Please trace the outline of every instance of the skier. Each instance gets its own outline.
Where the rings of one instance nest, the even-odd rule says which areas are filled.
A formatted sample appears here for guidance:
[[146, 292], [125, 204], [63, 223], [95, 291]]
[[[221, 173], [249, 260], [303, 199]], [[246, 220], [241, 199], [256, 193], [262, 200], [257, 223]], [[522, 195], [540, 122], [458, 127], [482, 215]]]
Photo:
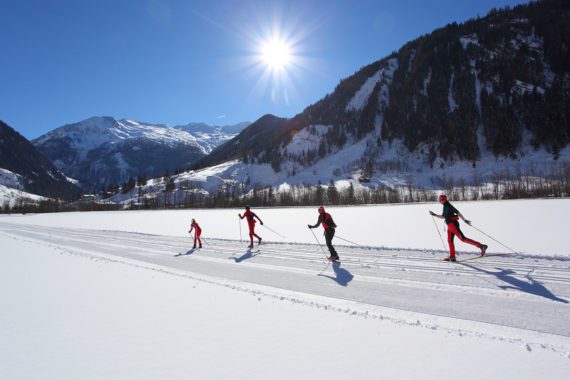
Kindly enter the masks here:
[[469, 225], [471, 225], [470, 221], [465, 219], [461, 213], [449, 202], [446, 195], [439, 195], [439, 201], [443, 206], [443, 211], [442, 215], [436, 214], [430, 210], [429, 214], [440, 219], [444, 219], [447, 226], [448, 244], [449, 242], [450, 253], [449, 257], [445, 258], [444, 261], [456, 262], [454, 240], [454, 236], [457, 235], [460, 240], [464, 242], [478, 247], [481, 251], [481, 256], [485, 255], [488, 246], [468, 238], [461, 232], [458, 220], [460, 218]]
[[314, 226], [308, 225], [309, 229], [316, 228], [322, 223], [324, 230], [325, 241], [331, 255], [327, 260], [334, 261], [340, 260], [336, 251], [332, 245], [332, 240], [335, 234], [335, 228], [337, 227], [332, 218], [330, 214], [326, 213], [324, 207], [320, 206], [318, 209], [319, 217], [317, 222]]
[[258, 240], [258, 244], [261, 244], [262, 238], [256, 234], [255, 233], [255, 222], [256, 224], [255, 218], [257, 218], [262, 226], [264, 224], [263, 223], [261, 219], [254, 213], [250, 210], [250, 206], [246, 206], [245, 209], [246, 210], [242, 217], [241, 213], [237, 215], [242, 219], [247, 218], [248, 227], [249, 227], [250, 244], [247, 248], [253, 248], [253, 237], [255, 236]]
[[197, 223], [195, 219], [192, 219], [191, 224], [191, 230], [189, 230], [189, 233], [192, 233], [192, 230], [195, 230], [194, 240], [194, 244], [193, 249], [197, 248], [196, 247], [196, 243], [198, 240], [199, 244], [199, 248], [202, 248], [202, 245], [200, 237], [202, 231], [200, 227]]

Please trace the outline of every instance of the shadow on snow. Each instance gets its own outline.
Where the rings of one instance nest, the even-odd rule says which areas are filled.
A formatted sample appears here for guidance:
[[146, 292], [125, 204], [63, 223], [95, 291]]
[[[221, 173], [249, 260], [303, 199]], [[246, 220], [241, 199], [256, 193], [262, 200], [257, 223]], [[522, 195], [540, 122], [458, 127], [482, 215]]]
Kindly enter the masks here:
[[187, 255], [192, 255], [190, 254], [194, 253], [195, 249], [193, 248], [189, 250], [185, 253], [179, 253], [173, 256], [176, 257]]
[[500, 280], [511, 285], [498, 286], [504, 290], [510, 289], [519, 290], [531, 294], [539, 296], [563, 303], [568, 303], [568, 301], [556, 296], [543, 285], [535, 280], [530, 276], [530, 272], [525, 276], [528, 280], [528, 282], [512, 277], [516, 272], [510, 269], [496, 268], [500, 270], [497, 272], [486, 270], [467, 264], [462, 264], [477, 271], [494, 276]]
[[258, 249], [254, 255], [251, 248], [249, 248], [242, 256], [235, 258], [237, 257], [229, 257], [232, 259], [237, 263], [239, 263], [245, 260], [250, 259], [260, 254], [260, 252]]
[[341, 268], [341, 263], [337, 261], [336, 261], [331, 264], [333, 265], [332, 266], [335, 274], [334, 278], [333, 276], [326, 275], [322, 273], [318, 275], [321, 276], [329, 278], [333, 280], [340, 285], [346, 287], [348, 284], [354, 277], [350, 272], [343, 268]]

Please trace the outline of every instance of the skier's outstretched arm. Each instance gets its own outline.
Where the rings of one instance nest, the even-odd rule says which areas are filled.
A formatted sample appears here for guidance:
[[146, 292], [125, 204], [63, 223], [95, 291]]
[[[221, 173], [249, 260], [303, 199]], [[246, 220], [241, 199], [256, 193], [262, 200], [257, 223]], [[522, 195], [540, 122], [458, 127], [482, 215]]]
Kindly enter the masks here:
[[318, 220], [316, 224], [312, 226], [313, 225], [308, 225], [308, 228], [317, 228], [321, 223], [323, 218], [320, 214]]
[[254, 217], [258, 219], [261, 225], [263, 225], [263, 221], [255, 214], [254, 213]]
[[441, 219], [443, 219], [445, 218], [441, 215], [435, 213], [430, 210], [429, 212], [431, 216]]
[[471, 221], [470, 220], [466, 220], [462, 214], [460, 213], [458, 213], [458, 215], [466, 224], [471, 225]]

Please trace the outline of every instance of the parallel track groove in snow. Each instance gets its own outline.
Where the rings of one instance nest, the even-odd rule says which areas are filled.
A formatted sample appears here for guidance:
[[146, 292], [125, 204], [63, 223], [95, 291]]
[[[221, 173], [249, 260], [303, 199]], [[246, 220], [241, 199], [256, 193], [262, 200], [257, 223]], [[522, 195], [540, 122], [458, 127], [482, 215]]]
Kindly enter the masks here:
[[[307, 244], [268, 243], [246, 250], [244, 242], [206, 238], [201, 249], [188, 254], [193, 239], [114, 231], [88, 230], [0, 223], [0, 231], [15, 238], [30, 239], [78, 251], [115, 256], [196, 274], [295, 291], [308, 294], [360, 302], [365, 304], [494, 324], [570, 337], [570, 325], [567, 320], [570, 310], [570, 261], [557, 259], [516, 256], [492, 256], [457, 264], [442, 262], [443, 252], [387, 249], [371, 247], [338, 246], [342, 262], [328, 265], [319, 246]], [[475, 256], [462, 253], [463, 258]]]

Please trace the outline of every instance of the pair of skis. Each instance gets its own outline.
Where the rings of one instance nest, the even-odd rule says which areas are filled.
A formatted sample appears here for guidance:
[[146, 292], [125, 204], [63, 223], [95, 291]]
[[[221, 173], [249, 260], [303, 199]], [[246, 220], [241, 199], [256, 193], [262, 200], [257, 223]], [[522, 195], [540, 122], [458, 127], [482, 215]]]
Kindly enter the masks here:
[[499, 257], [506, 256], [510, 256], [513, 254], [507, 253], [490, 253], [492, 254], [479, 255], [479, 256], [464, 258], [466, 259], [456, 260], [455, 263], [461, 263], [465, 261], [480, 259], [486, 257], [492, 257], [496, 256]]

